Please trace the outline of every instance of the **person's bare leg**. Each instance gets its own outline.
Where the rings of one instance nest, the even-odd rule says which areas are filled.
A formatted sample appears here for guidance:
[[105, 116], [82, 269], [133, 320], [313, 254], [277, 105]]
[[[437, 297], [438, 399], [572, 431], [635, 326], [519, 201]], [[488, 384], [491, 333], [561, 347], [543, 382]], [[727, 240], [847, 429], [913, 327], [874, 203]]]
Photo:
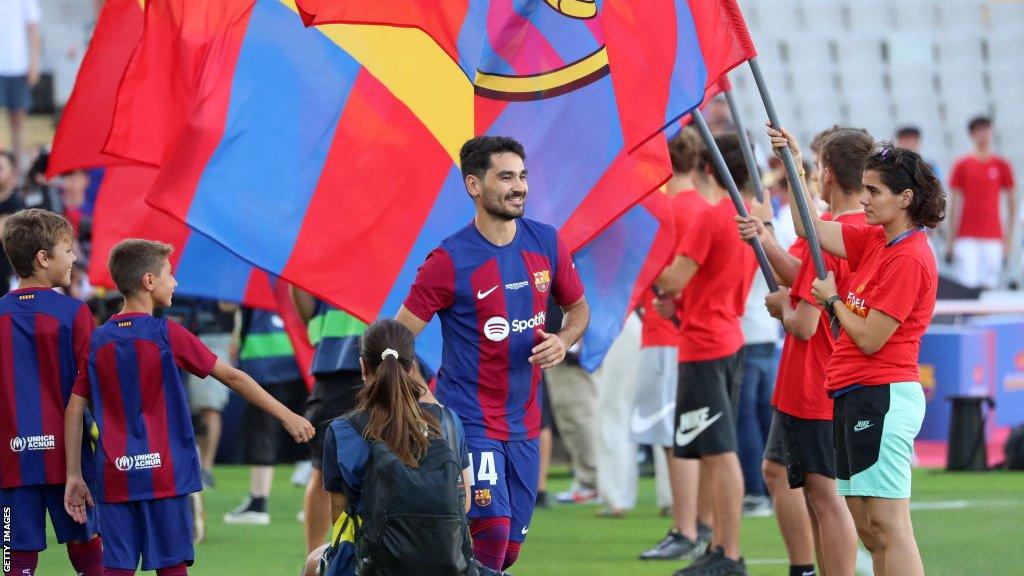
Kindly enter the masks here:
[[713, 493], [714, 485], [711, 480], [709, 468], [700, 461], [699, 470], [698, 495], [697, 514], [699, 522], [714, 530], [715, 528], [715, 521], [713, 505]]
[[11, 150], [14, 154], [16, 159], [16, 164], [15, 169], [20, 170], [24, 168], [23, 163], [24, 161], [22, 156], [24, 152], [23, 144], [24, 138], [24, 126], [26, 122], [27, 112], [23, 111], [17, 111], [8, 110], [8, 119], [11, 136]]
[[804, 489], [812, 514], [820, 527], [819, 531], [821, 556], [824, 560], [820, 564], [824, 572], [831, 576], [854, 576], [856, 570], [857, 536], [853, 519], [847, 506], [836, 490], [836, 483], [834, 479], [815, 473], [806, 474], [806, 485]]
[[884, 560], [885, 574], [904, 576], [924, 576], [924, 570], [913, 529], [909, 507], [910, 499], [895, 499], [872, 497], [862, 498], [868, 513], [868, 519], [880, 545], [884, 551]]
[[250, 472], [250, 494], [255, 497], [260, 498], [268, 498], [270, 494], [275, 468], [272, 466], [261, 465], [259, 466], [252, 466]]
[[546, 484], [551, 457], [553, 444], [553, 436], [551, 428], [542, 428], [539, 437], [539, 451], [540, 455], [539, 474], [537, 489], [538, 494], [546, 494]]
[[821, 525], [814, 511], [805, 487], [802, 489], [805, 501], [805, 507], [808, 513], [812, 530], [815, 557], [817, 564], [817, 572], [818, 576], [828, 576], [827, 563], [824, 556], [824, 552], [822, 544]]
[[815, 557], [814, 536], [802, 489], [790, 489], [785, 468], [782, 464], [768, 460], [762, 460], [762, 470], [766, 485], [773, 500], [776, 519], [787, 553], [790, 564], [796, 566], [813, 564]]
[[329, 493], [322, 489], [323, 476], [321, 470], [313, 468], [306, 491], [303, 506], [305, 521], [305, 533], [307, 554], [311, 552], [323, 543], [330, 527], [331, 506]]
[[736, 452], [721, 453], [701, 457], [701, 465], [709, 468], [710, 482], [713, 486], [713, 512], [715, 522], [713, 544], [722, 548], [726, 557], [735, 560], [740, 559], [740, 526], [742, 503], [744, 488], [742, 472]]
[[846, 503], [853, 518], [857, 533], [865, 547], [870, 553], [872, 557], [873, 572], [874, 576], [886, 576], [886, 563], [885, 559], [886, 553], [885, 549], [871, 522], [870, 514], [864, 497], [846, 496]]
[[221, 414], [219, 411], [211, 409], [205, 409], [199, 414], [203, 425], [204, 433], [198, 440], [198, 444], [200, 455], [201, 465], [204, 470], [212, 471], [221, 435], [222, 421]]
[[666, 448], [668, 462], [669, 478], [673, 500], [672, 513], [675, 527], [682, 535], [691, 540], [696, 540], [697, 536], [698, 508], [698, 494], [700, 475], [700, 465], [699, 460], [678, 458], [674, 457], [672, 448]]

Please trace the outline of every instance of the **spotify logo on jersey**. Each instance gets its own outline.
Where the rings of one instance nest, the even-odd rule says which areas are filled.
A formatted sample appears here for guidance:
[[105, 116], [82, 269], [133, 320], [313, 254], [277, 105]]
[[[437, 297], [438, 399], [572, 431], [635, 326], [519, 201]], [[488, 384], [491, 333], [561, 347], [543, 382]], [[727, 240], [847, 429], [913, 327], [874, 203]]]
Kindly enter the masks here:
[[510, 330], [509, 322], [504, 318], [499, 316], [495, 316], [486, 321], [483, 328], [484, 334], [489, 340], [496, 342], [502, 341], [508, 337]]

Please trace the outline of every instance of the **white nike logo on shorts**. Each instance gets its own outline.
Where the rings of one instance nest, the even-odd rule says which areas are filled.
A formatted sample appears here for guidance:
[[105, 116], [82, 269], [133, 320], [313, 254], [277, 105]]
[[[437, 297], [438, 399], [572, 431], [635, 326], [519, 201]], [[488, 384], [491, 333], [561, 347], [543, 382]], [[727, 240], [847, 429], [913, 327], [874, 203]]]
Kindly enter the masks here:
[[488, 290], [485, 292], [478, 291], [477, 296], [478, 300], [481, 300], [485, 298], [493, 292], [499, 287], [497, 285]]
[[853, 430], [855, 432], [859, 432], [869, 428], [874, 425], [868, 420], [858, 421]]
[[630, 425], [632, 433], [637, 434], [641, 434], [651, 429], [667, 416], [673, 413], [675, 409], [675, 403], [671, 403], [666, 405], [660, 410], [648, 416], [641, 417], [637, 411], [633, 412]]
[[526, 535], [528, 531], [529, 527], [527, 526], [528, 527], [524, 527], [521, 532], [523, 534], [521, 535]]
[[676, 445], [681, 447], [686, 446], [690, 443], [705, 430], [717, 421], [722, 416], [721, 412], [709, 418], [707, 415], [708, 409], [703, 407], [702, 409], [684, 414], [679, 417], [681, 421], [694, 418], [699, 413], [699, 421], [690, 424], [690, 430], [684, 433], [682, 425], [677, 429], [675, 439]]

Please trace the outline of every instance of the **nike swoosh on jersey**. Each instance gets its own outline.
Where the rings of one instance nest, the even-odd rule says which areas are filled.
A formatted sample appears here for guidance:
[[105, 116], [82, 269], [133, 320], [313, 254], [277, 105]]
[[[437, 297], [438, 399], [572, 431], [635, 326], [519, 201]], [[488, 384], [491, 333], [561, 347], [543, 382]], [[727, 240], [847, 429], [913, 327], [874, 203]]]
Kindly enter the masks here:
[[496, 285], [490, 289], [485, 292], [478, 291], [477, 296], [478, 300], [481, 300], [485, 298], [497, 289], [499, 286]]
[[655, 426], [667, 416], [673, 413], [675, 409], [675, 403], [671, 403], [666, 405], [660, 410], [652, 414], [643, 417], [639, 416], [638, 412], [634, 410], [631, 418], [630, 427], [633, 434], [641, 434], [649, 430]]
[[723, 413], [719, 413], [714, 416], [703, 421], [693, 430], [684, 433], [677, 430], [675, 439], [678, 446], [685, 446], [690, 443], [705, 430], [719, 419]]

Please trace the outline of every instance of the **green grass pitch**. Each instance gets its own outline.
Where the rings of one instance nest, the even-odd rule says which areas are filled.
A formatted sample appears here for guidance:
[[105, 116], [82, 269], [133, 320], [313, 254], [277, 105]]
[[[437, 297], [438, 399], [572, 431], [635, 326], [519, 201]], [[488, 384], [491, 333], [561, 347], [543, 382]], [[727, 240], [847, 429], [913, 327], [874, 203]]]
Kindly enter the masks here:
[[[1024, 473], [951, 474], [918, 469], [914, 476], [914, 523], [928, 576], [995, 575], [1024, 574]], [[645, 575], [668, 576], [682, 564], [675, 562], [639, 562], [636, 555], [663, 535], [669, 524], [655, 509], [652, 479], [641, 479], [639, 506], [624, 519], [596, 519], [597, 506], [558, 506], [537, 512], [518, 563], [510, 571], [516, 576], [600, 576]], [[208, 520], [208, 537], [196, 550], [196, 564], [189, 572], [196, 576], [293, 576], [299, 573], [304, 548], [302, 527], [296, 520], [303, 491], [288, 484], [291, 467], [279, 467], [270, 504], [271, 526], [227, 526], [221, 516], [239, 503], [249, 485], [247, 467], [223, 466], [216, 468], [217, 489], [205, 492]], [[741, 539], [751, 576], [787, 575], [785, 553], [773, 518], [743, 520]], [[40, 576], [73, 574], [64, 550], [50, 538], [50, 548], [40, 555]], [[569, 484], [564, 473], [550, 481], [549, 490], [553, 493]]]

